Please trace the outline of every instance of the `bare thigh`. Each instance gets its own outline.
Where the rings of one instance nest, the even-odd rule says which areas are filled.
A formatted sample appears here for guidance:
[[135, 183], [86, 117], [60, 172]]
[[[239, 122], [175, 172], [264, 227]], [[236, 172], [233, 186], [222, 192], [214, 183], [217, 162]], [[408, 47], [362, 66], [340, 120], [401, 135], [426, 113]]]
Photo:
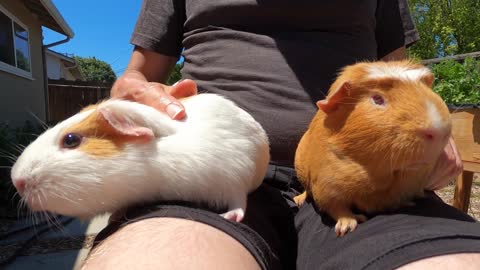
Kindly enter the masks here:
[[136, 222], [122, 228], [108, 238], [93, 251], [82, 269], [192, 269], [192, 265], [196, 269], [261, 269], [255, 259], [245, 247], [229, 235], [209, 225], [185, 219], [169, 218], [152, 218]]
[[420, 260], [410, 263], [398, 268], [398, 270], [420, 270], [429, 269], [444, 270], [454, 269], [471, 270], [475, 270], [479, 268], [480, 264], [480, 253], [461, 253], [459, 254], [452, 254], [440, 256], [437, 256]]

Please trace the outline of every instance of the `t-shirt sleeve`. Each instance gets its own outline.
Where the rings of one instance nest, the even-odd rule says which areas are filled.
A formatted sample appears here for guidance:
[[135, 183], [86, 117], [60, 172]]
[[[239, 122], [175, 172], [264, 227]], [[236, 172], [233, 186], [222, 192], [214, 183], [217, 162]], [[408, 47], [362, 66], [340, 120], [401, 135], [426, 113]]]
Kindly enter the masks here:
[[132, 44], [148, 50], [154, 51], [167, 56], [179, 57], [182, 49], [183, 26], [185, 19], [185, 14], [184, 1], [178, 0], [143, 0], [141, 10], [135, 26], [134, 31], [129, 42]]
[[377, 51], [377, 55], [379, 59], [391, 52], [403, 46], [409, 47], [417, 41], [419, 40], [419, 36], [410, 13], [407, 0], [378, 0], [377, 4], [376, 19], [376, 31]]

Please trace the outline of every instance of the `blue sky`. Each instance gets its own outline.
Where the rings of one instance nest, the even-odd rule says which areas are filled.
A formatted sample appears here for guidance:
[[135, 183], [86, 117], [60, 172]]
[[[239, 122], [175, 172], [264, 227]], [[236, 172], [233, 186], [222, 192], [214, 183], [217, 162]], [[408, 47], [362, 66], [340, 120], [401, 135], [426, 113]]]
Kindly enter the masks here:
[[[56, 52], [72, 54], [84, 57], [95, 57], [110, 64], [117, 75], [121, 75], [127, 65], [133, 47], [129, 42], [130, 36], [134, 27], [141, 6], [142, 0], [84, 0], [80, 1], [64, 0], [51, 0], [55, 5], [76, 35], [68, 43], [50, 48]], [[44, 31], [44, 44], [46, 44], [60, 40], [65, 37], [50, 31]]]

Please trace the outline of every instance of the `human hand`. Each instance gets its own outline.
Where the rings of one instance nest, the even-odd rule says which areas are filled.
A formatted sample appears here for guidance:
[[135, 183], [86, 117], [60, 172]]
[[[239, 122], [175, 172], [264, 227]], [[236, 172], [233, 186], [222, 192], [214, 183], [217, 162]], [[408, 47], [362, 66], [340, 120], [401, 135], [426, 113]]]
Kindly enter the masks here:
[[429, 190], [437, 190], [447, 186], [450, 182], [461, 174], [463, 170], [463, 164], [454, 141], [451, 136], [448, 143], [444, 149], [436, 163], [432, 172], [430, 176], [430, 183], [426, 188]]
[[124, 73], [114, 84], [111, 91], [111, 97], [130, 100], [154, 107], [158, 110], [167, 113], [172, 119], [179, 120], [185, 118], [185, 108], [177, 99], [195, 95], [197, 92], [197, 87], [195, 82], [191, 80], [183, 80], [178, 82], [172, 86], [168, 86], [160, 83], [152, 82], [148, 82], [145, 77], [141, 72], [132, 70]]

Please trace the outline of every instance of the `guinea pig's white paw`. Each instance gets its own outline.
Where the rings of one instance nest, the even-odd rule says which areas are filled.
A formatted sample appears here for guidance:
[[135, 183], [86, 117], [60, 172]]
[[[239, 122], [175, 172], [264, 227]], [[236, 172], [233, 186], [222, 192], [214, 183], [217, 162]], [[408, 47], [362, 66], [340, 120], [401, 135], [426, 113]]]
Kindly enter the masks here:
[[227, 212], [220, 215], [226, 219], [236, 222], [240, 222], [243, 220], [245, 213], [244, 209], [240, 208], [238, 208], [230, 210]]
[[351, 232], [355, 230], [359, 223], [365, 222], [367, 219], [367, 217], [363, 215], [352, 215], [352, 217], [348, 216], [338, 218], [335, 228], [335, 230], [337, 237], [343, 237], [346, 233]]

